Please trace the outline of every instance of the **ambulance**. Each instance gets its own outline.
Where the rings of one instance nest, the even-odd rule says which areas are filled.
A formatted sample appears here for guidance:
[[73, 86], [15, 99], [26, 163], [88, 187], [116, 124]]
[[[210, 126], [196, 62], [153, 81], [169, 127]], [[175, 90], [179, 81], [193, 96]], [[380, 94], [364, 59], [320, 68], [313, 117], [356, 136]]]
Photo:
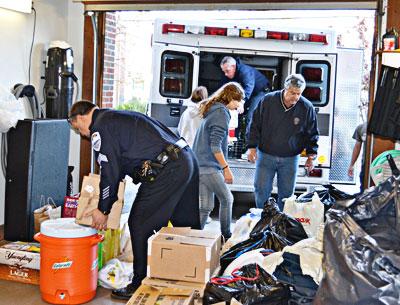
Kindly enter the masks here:
[[[354, 179], [347, 177], [347, 168], [350, 162], [352, 146], [354, 142], [349, 134], [356, 126], [358, 117], [357, 105], [360, 100], [362, 68], [362, 54], [361, 50], [337, 48], [336, 36], [334, 31], [330, 29], [321, 30], [316, 27], [312, 29], [286, 28], [272, 24], [245, 24], [241, 22], [230, 23], [165, 20], [157, 19], [154, 24], [154, 30], [152, 40], [153, 83], [150, 95], [149, 114], [174, 130], [178, 125], [179, 120], [189, 101], [193, 89], [199, 86], [206, 86], [210, 95], [219, 88], [222, 75], [220, 62], [223, 57], [229, 55], [257, 69], [268, 78], [273, 90], [282, 90], [284, 78], [292, 73], [302, 73], [307, 83], [303, 95], [312, 102], [315, 108], [320, 132], [318, 155], [315, 161], [315, 168], [310, 174], [304, 169], [305, 155], [301, 157], [295, 191], [309, 191], [317, 185], [328, 183], [342, 183], [355, 184]], [[245, 192], [252, 192], [256, 164], [249, 163], [246, 158], [245, 139], [236, 137], [245, 130], [244, 121], [237, 121], [237, 116], [233, 115], [231, 126], [236, 127], [237, 131], [230, 130], [231, 140], [228, 149], [228, 162], [234, 176], [234, 182], [230, 187], [232, 191]]]

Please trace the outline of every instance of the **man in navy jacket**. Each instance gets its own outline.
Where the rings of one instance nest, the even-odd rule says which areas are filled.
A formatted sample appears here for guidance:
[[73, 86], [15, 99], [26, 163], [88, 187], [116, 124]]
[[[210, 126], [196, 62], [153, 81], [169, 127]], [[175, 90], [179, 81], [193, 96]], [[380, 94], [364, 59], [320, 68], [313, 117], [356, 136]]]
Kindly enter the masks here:
[[245, 100], [244, 109], [246, 116], [246, 134], [248, 133], [249, 127], [254, 111], [266, 93], [266, 89], [269, 89], [270, 83], [266, 77], [256, 69], [245, 64], [241, 63], [240, 59], [236, 59], [229, 56], [225, 56], [220, 63], [221, 68], [224, 74], [224, 76], [221, 81], [222, 85], [231, 81], [238, 82], [243, 88], [245, 92], [244, 102]]
[[275, 172], [277, 175], [278, 205], [283, 211], [283, 203], [282, 199], [290, 197], [294, 190], [300, 153], [305, 149], [308, 157], [304, 167], [310, 172], [313, 168], [313, 162], [317, 154], [319, 133], [317, 125], [316, 113], [311, 102], [301, 95], [306, 85], [304, 78], [301, 74], [292, 74], [285, 79], [284, 89], [267, 94], [264, 99], [255, 110], [247, 141], [248, 153], [248, 160], [256, 164], [256, 171], [254, 184], [256, 204], [257, 208], [262, 208], [270, 196], [272, 189]]

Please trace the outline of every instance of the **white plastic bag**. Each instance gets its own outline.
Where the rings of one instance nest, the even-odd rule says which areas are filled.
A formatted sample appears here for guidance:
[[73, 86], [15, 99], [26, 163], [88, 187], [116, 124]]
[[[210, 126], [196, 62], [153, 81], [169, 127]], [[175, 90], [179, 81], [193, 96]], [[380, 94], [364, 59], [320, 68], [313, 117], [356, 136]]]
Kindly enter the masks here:
[[23, 103], [15, 98], [4, 86], [0, 86], [0, 133], [4, 133], [8, 132], [10, 128], [15, 127], [17, 124], [18, 120], [23, 120], [25, 117], [25, 112]]
[[250, 233], [257, 223], [261, 218], [262, 209], [250, 209], [250, 213], [248, 213], [239, 218], [236, 222], [233, 229], [232, 235], [223, 246], [221, 254], [225, 252], [235, 245], [243, 241], [248, 239]]
[[128, 223], [124, 223], [124, 224], [121, 230], [120, 247], [121, 254], [118, 257], [118, 259], [124, 262], [128, 262], [132, 263], [134, 258], [133, 255], [132, 245], [129, 228]]
[[315, 237], [319, 227], [324, 221], [324, 206], [321, 202], [316, 192], [314, 194], [311, 201], [303, 203], [296, 201], [296, 196], [293, 196], [285, 200], [284, 209], [284, 213], [288, 215], [297, 219], [302, 224], [304, 229], [309, 237]]
[[100, 286], [109, 289], [120, 289], [127, 286], [131, 281], [133, 273], [132, 263], [128, 263], [122, 262], [115, 258], [107, 262], [107, 263], [99, 272], [98, 277]]

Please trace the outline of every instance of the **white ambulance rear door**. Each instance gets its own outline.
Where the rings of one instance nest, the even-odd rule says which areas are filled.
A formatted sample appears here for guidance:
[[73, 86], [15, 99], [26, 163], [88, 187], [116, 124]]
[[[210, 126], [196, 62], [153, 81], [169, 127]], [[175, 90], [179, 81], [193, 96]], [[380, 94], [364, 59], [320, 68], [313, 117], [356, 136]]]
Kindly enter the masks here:
[[149, 107], [150, 115], [164, 123], [169, 127], [177, 127], [181, 115], [190, 98], [193, 89], [197, 87], [199, 68], [199, 54], [198, 47], [192, 47], [162, 43], [153, 43], [152, 74], [152, 82]]
[[[303, 75], [306, 81], [306, 87], [302, 95], [312, 102], [317, 113], [318, 127], [320, 132], [318, 154], [316, 162], [318, 167], [327, 168], [331, 168], [332, 148], [332, 143], [334, 120], [335, 93], [336, 71], [337, 55], [324, 53], [318, 54], [311, 54], [297, 53], [293, 55], [291, 73], [299, 73]], [[304, 164], [306, 158], [301, 158], [300, 164]]]

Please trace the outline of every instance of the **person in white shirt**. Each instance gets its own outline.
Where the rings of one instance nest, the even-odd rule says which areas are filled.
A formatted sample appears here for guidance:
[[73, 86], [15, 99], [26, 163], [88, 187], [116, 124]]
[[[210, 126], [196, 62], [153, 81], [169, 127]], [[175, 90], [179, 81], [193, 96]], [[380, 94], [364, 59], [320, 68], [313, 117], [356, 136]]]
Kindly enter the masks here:
[[198, 86], [192, 93], [191, 100], [187, 108], [183, 113], [180, 119], [178, 126], [178, 132], [180, 136], [184, 138], [190, 147], [192, 148], [196, 133], [199, 127], [201, 122], [201, 118], [199, 112], [199, 108], [200, 102], [208, 98], [208, 93], [207, 88], [203, 86]]

